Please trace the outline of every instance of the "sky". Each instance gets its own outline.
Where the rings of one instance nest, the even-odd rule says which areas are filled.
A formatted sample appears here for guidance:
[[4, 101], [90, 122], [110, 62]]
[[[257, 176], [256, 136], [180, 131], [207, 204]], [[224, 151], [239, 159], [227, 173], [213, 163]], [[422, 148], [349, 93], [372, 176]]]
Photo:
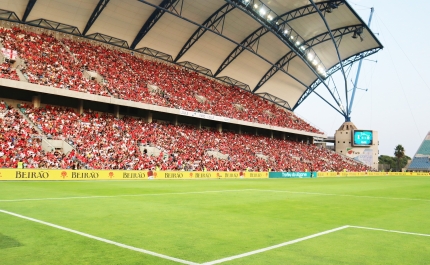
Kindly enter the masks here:
[[[427, 34], [430, 34], [430, 16], [428, 12], [430, 8], [430, 1], [420, 0], [415, 1], [395, 0], [350, 0], [349, 3], [367, 24], [370, 13], [370, 7], [375, 9], [370, 27], [385, 48], [364, 60], [361, 71], [351, 115], [351, 121], [360, 129], [369, 129], [379, 132], [379, 155], [394, 156], [394, 148], [399, 144], [404, 147], [406, 155], [413, 157], [430, 129], [430, 76], [428, 63], [430, 62], [430, 50]], [[295, 113], [330, 136], [334, 135], [336, 130], [342, 125], [345, 119], [317, 96], [312, 93], [301, 106], [296, 109]], [[344, 80], [340, 70], [333, 76], [338, 89], [345, 91]], [[358, 63], [356, 63], [348, 77], [348, 90], [353, 88]], [[319, 86], [316, 91], [326, 90], [323, 86]]]

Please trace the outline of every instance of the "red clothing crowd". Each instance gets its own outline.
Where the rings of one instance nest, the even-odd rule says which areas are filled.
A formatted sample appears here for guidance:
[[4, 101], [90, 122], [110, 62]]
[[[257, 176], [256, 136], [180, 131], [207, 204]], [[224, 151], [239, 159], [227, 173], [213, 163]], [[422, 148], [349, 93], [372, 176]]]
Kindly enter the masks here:
[[[34, 141], [29, 135], [36, 132], [19, 115], [15, 109], [9, 110], [9, 117], [2, 122], [8, 133], [3, 135], [1, 142], [2, 149], [12, 152], [13, 161], [0, 160], [0, 166], [10, 167], [20, 158], [28, 167], [70, 168], [78, 161], [84, 169], [123, 169], [146, 170], [158, 167], [163, 170], [189, 170], [236, 171], [244, 170], [257, 171], [326, 171], [340, 171], [346, 169], [350, 171], [363, 171], [371, 169], [362, 164], [337, 154], [326, 149], [304, 143], [245, 134], [238, 134], [231, 132], [221, 132], [204, 129], [197, 129], [191, 126], [159, 123], [148, 123], [140, 119], [130, 117], [116, 118], [109, 114], [102, 114], [88, 110], [79, 115], [72, 109], [48, 106], [37, 109], [22, 105], [21, 109], [28, 117], [48, 138], [65, 140], [76, 149], [68, 154], [43, 153], [39, 143]], [[150, 147], [159, 150], [160, 155], [152, 156], [144, 151]], [[208, 150], [228, 156], [225, 160], [209, 155]], [[39, 153], [43, 164], [36, 159]]]
[[[6, 48], [16, 50], [20, 58], [25, 62], [22, 71], [30, 83], [90, 93], [105, 96], [112, 96], [123, 99], [174, 108], [206, 113], [235, 119], [322, 134], [323, 133], [292, 113], [240, 88], [225, 84], [182, 67], [156, 60], [144, 59], [129, 52], [110, 49], [105, 45], [96, 45], [82, 40], [64, 38], [60, 40], [44, 33], [29, 32], [19, 28], [6, 29], [2, 28], [0, 32], [0, 40]], [[99, 82], [95, 79], [85, 77], [84, 71], [96, 72], [103, 80]]]

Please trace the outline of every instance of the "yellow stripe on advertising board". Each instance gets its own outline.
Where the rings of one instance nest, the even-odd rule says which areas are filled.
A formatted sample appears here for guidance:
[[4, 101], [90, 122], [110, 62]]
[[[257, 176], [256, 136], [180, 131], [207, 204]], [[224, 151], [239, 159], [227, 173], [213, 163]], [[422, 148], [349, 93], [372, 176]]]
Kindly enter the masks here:
[[[20, 180], [24, 181], [39, 180], [57, 180], [61, 181], [66, 180], [116, 180], [159, 179], [242, 179], [258, 179], [269, 178], [269, 172], [217, 172], [209, 171], [205, 172], [175, 171], [135, 171], [113, 170], [50, 170], [28, 169], [0, 169], [0, 180]], [[430, 176], [430, 172], [318, 172], [318, 178], [323, 177], [355, 177], [359, 176], [363, 177], [370, 176]]]

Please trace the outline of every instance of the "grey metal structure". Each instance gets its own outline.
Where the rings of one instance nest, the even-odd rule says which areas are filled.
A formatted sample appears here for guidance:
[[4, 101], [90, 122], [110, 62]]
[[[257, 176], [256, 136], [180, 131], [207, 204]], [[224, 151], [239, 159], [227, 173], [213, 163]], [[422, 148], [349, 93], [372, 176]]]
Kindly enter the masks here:
[[[330, 76], [344, 67], [381, 50], [383, 46], [346, 0], [280, 1], [258, 0], [94, 0], [80, 1], [58, 0], [2, 0], [0, 4], [0, 19], [12, 23], [27, 24], [106, 43], [173, 63], [246, 90], [287, 109], [294, 111], [312, 92], [342, 115], [347, 115], [342, 109], [342, 103], [328, 83]], [[330, 97], [322, 97], [319, 90], [329, 91]]]

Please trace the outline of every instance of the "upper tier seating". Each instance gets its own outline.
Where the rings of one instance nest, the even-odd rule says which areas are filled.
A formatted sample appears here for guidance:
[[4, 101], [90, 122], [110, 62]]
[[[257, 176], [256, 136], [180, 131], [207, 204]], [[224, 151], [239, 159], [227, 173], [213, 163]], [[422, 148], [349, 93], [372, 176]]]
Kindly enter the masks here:
[[[224, 84], [199, 74], [178, 66], [152, 60], [142, 59], [134, 55], [85, 42], [69, 39], [58, 40], [50, 35], [25, 31], [19, 28], [5, 29], [0, 27], [0, 40], [5, 47], [17, 51], [19, 56], [25, 63], [22, 72], [31, 83], [84, 92], [105, 96], [113, 96], [124, 99], [163, 106], [213, 114], [230, 118], [310, 132], [322, 134], [320, 131], [293, 114], [253, 94], [236, 87]], [[104, 82], [85, 78], [83, 72], [87, 70], [95, 72], [103, 77]], [[152, 84], [160, 89], [153, 93], [147, 88]], [[199, 101], [203, 96], [205, 101]]]

